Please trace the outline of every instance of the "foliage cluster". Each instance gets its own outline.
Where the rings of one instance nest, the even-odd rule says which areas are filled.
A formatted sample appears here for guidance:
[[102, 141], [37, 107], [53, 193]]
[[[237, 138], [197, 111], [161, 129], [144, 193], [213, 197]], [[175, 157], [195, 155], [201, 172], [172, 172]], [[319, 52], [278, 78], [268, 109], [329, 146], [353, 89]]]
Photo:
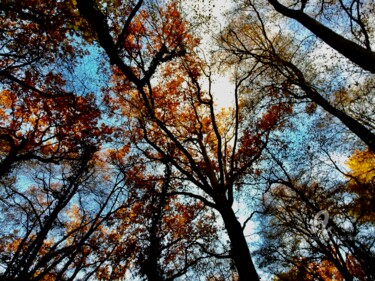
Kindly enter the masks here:
[[[0, 278], [5, 281], [90, 280], [142, 280], [158, 281], [175, 280], [356, 280], [367, 281], [375, 279], [375, 94], [375, 55], [373, 51], [375, 6], [371, 1], [351, 0], [328, 1], [314, 0], [236, 0], [226, 15], [227, 23], [212, 39], [198, 33], [209, 18], [189, 17], [200, 23], [188, 22], [186, 2], [175, 0], [89, 0], [39, 1], [2, 0], [0, 6]], [[231, 76], [232, 89], [222, 89], [232, 102], [227, 108], [220, 108], [214, 103], [219, 94], [212, 89], [218, 73]], [[89, 77], [82, 69], [97, 67], [96, 73]], [[209, 40], [211, 50], [201, 50], [201, 42]], [[95, 57], [97, 61], [86, 63]]]

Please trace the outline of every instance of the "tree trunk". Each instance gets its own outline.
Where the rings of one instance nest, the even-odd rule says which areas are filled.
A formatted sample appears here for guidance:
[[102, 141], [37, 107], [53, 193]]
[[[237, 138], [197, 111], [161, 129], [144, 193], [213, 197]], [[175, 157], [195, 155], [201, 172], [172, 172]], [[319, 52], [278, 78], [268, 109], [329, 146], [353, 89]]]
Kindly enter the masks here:
[[323, 109], [337, 118], [350, 130], [360, 138], [368, 147], [370, 151], [375, 152], [375, 135], [367, 128], [362, 124], [343, 111], [331, 105], [329, 101], [327, 100], [308, 83], [305, 78], [301, 70], [295, 65], [289, 61], [281, 60], [282, 64], [292, 70], [297, 77], [295, 83], [305, 92], [309, 99], [315, 103], [323, 108]]
[[322, 24], [313, 18], [310, 17], [302, 11], [290, 9], [285, 6], [281, 4], [276, 0], [268, 0], [271, 5], [275, 8], [275, 10], [287, 17], [294, 19], [308, 29], [323, 41], [331, 47], [356, 64], [365, 70], [369, 71], [375, 74], [375, 53], [345, 38]]
[[344, 112], [333, 106], [323, 97], [317, 92], [307, 88], [303, 90], [307, 93], [311, 100], [319, 105], [325, 110], [340, 120], [343, 124], [363, 141], [368, 147], [370, 151], [375, 152], [375, 136], [372, 132], [359, 122]]
[[231, 255], [238, 273], [240, 281], [258, 281], [259, 279], [258, 275], [254, 266], [247, 243], [244, 235], [243, 230], [227, 200], [221, 200], [216, 205], [221, 207], [219, 207], [219, 211], [223, 219], [231, 244]]

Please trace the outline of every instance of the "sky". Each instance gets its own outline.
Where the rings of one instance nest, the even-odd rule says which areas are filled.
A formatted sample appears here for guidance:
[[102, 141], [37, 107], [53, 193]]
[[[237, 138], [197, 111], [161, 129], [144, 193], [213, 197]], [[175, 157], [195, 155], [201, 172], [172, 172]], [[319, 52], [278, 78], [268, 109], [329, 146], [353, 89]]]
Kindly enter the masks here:
[[[221, 29], [225, 27], [227, 19], [224, 15], [225, 12], [233, 6], [232, 1], [208, 0], [185, 0], [182, 8], [183, 8], [185, 12], [193, 18], [197, 13], [204, 16], [210, 16], [208, 24], [208, 29], [212, 30], [210, 34], [207, 30], [203, 30], [201, 35], [199, 34], [201, 38], [201, 47], [206, 56], [210, 50], [214, 46], [212, 36]], [[213, 81], [212, 86], [212, 90], [217, 108], [227, 108], [233, 105], [234, 97], [234, 85], [231, 81], [230, 73], [226, 74], [214, 74], [212, 78]], [[208, 85], [207, 81], [202, 81], [203, 87], [207, 89]]]

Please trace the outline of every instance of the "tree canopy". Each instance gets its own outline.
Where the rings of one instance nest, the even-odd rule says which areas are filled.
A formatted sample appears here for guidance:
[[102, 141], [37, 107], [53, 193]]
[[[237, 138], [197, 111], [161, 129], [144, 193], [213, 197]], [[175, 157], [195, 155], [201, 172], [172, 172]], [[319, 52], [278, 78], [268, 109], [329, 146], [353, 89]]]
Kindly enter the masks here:
[[[148, 280], [152, 281], [193, 280], [359, 280], [367, 281], [375, 279], [375, 114], [375, 56], [373, 51], [375, 12], [374, 3], [359, 0], [319, 1], [235, 0], [223, 15], [215, 15], [215, 1], [207, 1], [205, 9], [199, 1], [161, 0], [116, 1], [100, 0], [35, 1], [3, 0], [0, 4], [0, 267], [0, 279], [8, 281], [91, 280]], [[227, 87], [217, 88], [217, 80], [229, 78]], [[220, 107], [217, 99], [225, 99], [227, 106]]]

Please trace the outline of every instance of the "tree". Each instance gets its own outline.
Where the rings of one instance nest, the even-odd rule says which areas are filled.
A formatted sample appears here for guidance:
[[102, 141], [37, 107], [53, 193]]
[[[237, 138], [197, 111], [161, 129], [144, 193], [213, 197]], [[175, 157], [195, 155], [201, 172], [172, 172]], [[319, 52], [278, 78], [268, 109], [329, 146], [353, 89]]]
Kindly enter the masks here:
[[[208, 58], [201, 50], [195, 27], [181, 16], [182, 1], [125, 1], [80, 0], [74, 1], [28, 1], [6, 0], [0, 4], [0, 77], [1, 83], [0, 120], [0, 248], [1, 278], [5, 280], [117, 280], [132, 276], [156, 281], [182, 279], [198, 276], [211, 280], [260, 280], [252, 258], [258, 256], [262, 267], [274, 272], [279, 280], [374, 279], [374, 240], [370, 232], [373, 225], [372, 195], [373, 183], [374, 117], [370, 107], [375, 80], [371, 74], [344, 61], [317, 62], [314, 54], [318, 41], [309, 39], [305, 30], [295, 37], [285, 34], [294, 25], [287, 21], [276, 30], [263, 11], [268, 6], [250, 1], [240, 1], [245, 10], [220, 35], [221, 52]], [[368, 50], [352, 60], [363, 64], [363, 54], [371, 54], [370, 18], [363, 14], [357, 1], [350, 10], [344, 1], [339, 5], [322, 3], [321, 21], [327, 25], [336, 16], [350, 19], [352, 36], [348, 39]], [[221, 110], [215, 104], [214, 65], [223, 62], [232, 76], [233, 89], [225, 94], [233, 97], [232, 106]], [[100, 87], [87, 87], [86, 77], [75, 71], [94, 54], [98, 59], [99, 73], [92, 78]], [[255, 222], [254, 215], [260, 215], [261, 243], [256, 252], [243, 232], [248, 222]], [[357, 149], [348, 161], [348, 172], [335, 160], [342, 151], [351, 155]], [[249, 210], [237, 212], [237, 205], [243, 207], [244, 199], [253, 211], [246, 219], [242, 216]], [[300, 14], [310, 13], [314, 5], [302, 1]], [[368, 150], [357, 147], [350, 130], [368, 146]], [[298, 143], [302, 131], [309, 144]], [[301, 124], [306, 121], [312, 126], [305, 130]], [[337, 33], [347, 29], [341, 24]], [[335, 125], [342, 132], [331, 131]], [[349, 140], [343, 145], [334, 141]], [[316, 105], [330, 113], [325, 115]], [[350, 68], [340, 74], [339, 68]]]
[[[118, 240], [120, 232], [109, 222], [130, 204], [132, 197], [124, 201], [117, 212], [113, 211], [110, 202], [116, 206], [119, 181], [114, 183], [113, 192], [106, 193], [96, 187], [94, 180], [96, 171], [86, 168], [93, 155], [83, 157], [81, 153], [82, 147], [98, 146], [104, 135], [112, 131], [106, 126], [98, 126], [99, 113], [93, 95], [79, 96], [68, 90], [72, 85], [67, 85], [65, 70], [54, 64], [66, 60], [73, 69], [76, 64], [76, 57], [84, 53], [73, 37], [79, 34], [90, 43], [93, 35], [89, 32], [79, 32], [85, 29], [85, 24], [76, 12], [74, 2], [57, 3], [9, 1], [0, 5], [3, 19], [2, 24], [2, 56], [6, 58], [0, 73], [4, 87], [2, 91], [2, 112], [3, 116], [1, 146], [2, 150], [1, 175], [10, 179], [4, 185], [3, 209], [5, 214], [10, 216], [12, 210], [26, 228], [21, 227], [11, 235], [2, 235], [2, 242], [4, 249], [4, 277], [10, 280], [27, 279], [33, 280], [62, 279], [72, 280], [85, 273], [86, 279], [96, 274], [98, 278], [110, 280], [123, 277], [129, 265], [137, 257], [135, 244], [130, 241], [126, 233]], [[123, 10], [124, 14], [130, 13], [121, 37], [129, 42], [122, 51], [137, 51], [125, 32], [138, 33], [137, 24], [143, 24], [139, 18], [133, 19], [142, 2], [140, 1], [133, 6], [126, 4], [121, 7], [108, 4], [107, 11]], [[26, 191], [20, 190], [18, 177], [22, 172], [20, 163], [30, 165], [41, 165], [40, 174], [36, 177], [38, 184]], [[200, 206], [191, 207], [176, 203], [177, 211], [187, 208], [186, 217], [195, 218], [194, 211], [200, 212]], [[94, 199], [99, 204], [92, 210], [80, 201], [83, 194]], [[167, 247], [173, 261], [173, 257], [185, 244], [178, 239], [172, 245], [176, 248]], [[197, 262], [190, 258], [177, 275], [181, 275]], [[169, 214], [168, 222], [172, 222], [175, 215], [177, 224], [189, 220], [184, 216], [180, 218], [177, 214]], [[75, 176], [74, 171], [74, 161], [81, 161], [81, 155], [86, 161]], [[190, 250], [193, 246], [191, 241], [186, 250], [193, 256], [197, 255], [196, 250]], [[150, 232], [151, 241], [158, 239], [157, 234], [151, 227]], [[162, 35], [169, 32], [175, 22], [171, 22]], [[146, 258], [154, 263], [159, 254]], [[120, 225], [130, 219], [122, 215]], [[153, 221], [158, 224], [162, 217], [161, 213]], [[174, 17], [177, 10], [171, 6], [170, 11]], [[199, 226], [208, 234], [209, 227]], [[145, 204], [145, 208], [152, 212], [152, 206]], [[56, 174], [62, 165], [61, 178]], [[144, 214], [139, 208], [136, 216]], [[5, 229], [17, 228], [8, 224]], [[131, 228], [135, 228], [136, 221], [132, 221]], [[43, 218], [48, 213], [54, 214], [49, 217]], [[185, 233], [186, 239], [194, 239]], [[142, 16], [151, 18], [143, 11]], [[158, 7], [154, 5], [153, 9], [158, 12]], [[103, 242], [101, 246], [96, 245], [99, 241]], [[16, 28], [19, 33], [11, 33]], [[145, 213], [153, 218], [153, 213]], [[177, 53], [184, 53], [182, 48]], [[138, 205], [133, 202], [132, 208]], [[144, 261], [142, 267], [147, 268]], [[176, 54], [171, 54], [168, 60]], [[153, 194], [152, 198], [159, 197]]]
[[[322, 66], [315, 69], [311, 66], [314, 62], [307, 62], [308, 52], [315, 51], [305, 43], [306, 38], [300, 41], [291, 37], [280, 29], [279, 33], [272, 31], [273, 26], [269, 26], [268, 20], [250, 0], [246, 6], [250, 12], [244, 13], [233, 20], [219, 36], [219, 43], [224, 53], [224, 60], [231, 64], [240, 64], [244, 70], [253, 73], [250, 78], [258, 76], [259, 83], [261, 88], [261, 95], [269, 94], [284, 99], [289, 99], [289, 103], [301, 102], [309, 100], [340, 120], [346, 127], [356, 135], [368, 146], [371, 151], [375, 150], [374, 142], [375, 136], [373, 132], [374, 124], [372, 113], [356, 114], [350, 108], [350, 103], [357, 103], [357, 107], [362, 107], [373, 103], [365, 97], [371, 96], [372, 90], [364, 86], [363, 90], [358, 88], [359, 93], [352, 94], [358, 99], [351, 98], [352, 92], [350, 85], [339, 88], [329, 78], [320, 82], [317, 78], [325, 72], [320, 73]], [[347, 97], [346, 102], [337, 102]], [[329, 71], [325, 75], [324, 80], [328, 77]], [[336, 95], [336, 101], [331, 97]], [[363, 105], [360, 100], [366, 100]], [[373, 76], [366, 79], [373, 80]], [[252, 82], [256, 88], [254, 81]]]
[[[130, 139], [140, 147], [150, 159], [169, 161], [177, 171], [174, 177], [181, 178], [192, 184], [191, 188], [197, 188], [195, 192], [180, 190], [175, 195], [187, 195], [202, 201], [219, 212], [224, 222], [231, 244], [231, 254], [240, 277], [244, 280], [258, 280], [242, 228], [232, 209], [236, 182], [250, 171], [252, 165], [260, 156], [271, 130], [277, 129], [281, 110], [288, 111], [283, 104], [273, 106], [259, 118], [254, 118], [245, 129], [241, 125], [242, 116], [239, 107], [238, 89], [242, 81], [238, 78], [236, 86], [236, 108], [228, 114], [222, 113], [219, 118], [214, 106], [212, 92], [203, 92], [198, 80], [204, 64], [194, 57], [193, 49], [199, 43], [187, 33], [186, 24], [179, 16], [176, 4], [172, 3], [155, 11], [139, 10], [135, 7], [128, 15], [133, 17], [133, 24], [119, 26], [120, 21], [111, 21], [111, 27], [104, 12], [93, 1], [78, 1], [78, 8], [96, 34], [98, 42], [102, 46], [110, 60], [114, 70], [113, 80], [115, 84], [107, 99], [108, 103], [115, 106], [113, 110], [125, 115], [129, 125], [123, 126], [134, 131]], [[164, 78], [154, 85], [151, 77], [156, 74]], [[124, 48], [132, 42], [133, 49]], [[154, 34], [154, 37], [146, 37], [147, 34]], [[161, 72], [156, 72], [158, 66]], [[151, 13], [156, 16], [150, 18]]]
[[[157, 175], [139, 167], [139, 160], [143, 156], [138, 156], [137, 160], [139, 168], [136, 173], [126, 173], [129, 177], [129, 191], [135, 198], [129, 208], [124, 209], [115, 215], [118, 224], [117, 228], [126, 230], [121, 235], [135, 238], [134, 260], [132, 262], [134, 269], [139, 275], [144, 276], [149, 280], [174, 280], [179, 277], [191, 274], [196, 277], [201, 275], [205, 276], [212, 271], [216, 273], [218, 269], [211, 264], [217, 258], [230, 258], [228, 254], [224, 255], [218, 253], [214, 246], [220, 245], [218, 237], [218, 232], [215, 222], [215, 215], [204, 207], [202, 203], [191, 199], [180, 200], [176, 195], [171, 195], [180, 183], [171, 177], [172, 173], [170, 164], [165, 165], [164, 174]], [[117, 165], [123, 166], [124, 157], [122, 156]], [[214, 262], [215, 266], [223, 266], [218, 262]]]
[[375, 176], [374, 172], [375, 168], [375, 164], [374, 162], [375, 158], [373, 153], [369, 151], [355, 151], [352, 155], [347, 162], [348, 166], [351, 170], [347, 175], [350, 180], [348, 184], [348, 191], [355, 196], [352, 208], [353, 208], [352, 213], [356, 218], [362, 222], [368, 222], [373, 223], [375, 222], [374, 197], [374, 182]]
[[[312, 280], [331, 280], [335, 277], [350, 280], [357, 278], [361, 280], [373, 280], [374, 272], [371, 265], [374, 259], [373, 238], [373, 229], [371, 225], [353, 212], [353, 207], [358, 208], [357, 198], [350, 196], [348, 185], [351, 183], [344, 179], [332, 179], [333, 171], [328, 171], [327, 177], [321, 176], [316, 178], [314, 169], [294, 172], [289, 171], [288, 164], [283, 164], [280, 160], [275, 158], [280, 171], [274, 168], [274, 174], [269, 179], [269, 187], [264, 196], [264, 206], [263, 213], [265, 217], [262, 227], [264, 236], [264, 243], [258, 252], [263, 260], [261, 264], [275, 271], [280, 280], [297, 275], [303, 275]], [[284, 272], [286, 267], [290, 267], [290, 271]], [[323, 168], [320, 173], [326, 173]], [[362, 193], [364, 201], [366, 195]]]
[[[2, 280], [72, 280], [86, 270], [87, 276], [93, 275], [110, 255], [93, 251], [97, 238], [103, 235], [103, 223], [116, 207], [120, 191], [119, 183], [115, 183], [113, 189], [104, 190], [95, 179], [97, 170], [93, 168], [94, 156], [100, 145], [111, 133], [111, 129], [104, 125], [99, 125], [100, 113], [93, 94], [72, 91], [77, 85], [67, 80], [68, 73], [72, 73], [77, 65], [78, 59], [84, 52], [74, 38], [80, 19], [74, 9], [73, 2], [39, 1], [4, 1], [0, 4], [1, 28], [1, 47], [0, 78], [2, 82], [0, 108], [0, 158], [1, 206], [2, 212], [0, 242], [2, 251], [1, 256]], [[27, 180], [34, 171], [34, 185], [30, 186]], [[82, 201], [83, 197], [94, 199], [90, 206]]]
[[336, 269], [332, 264], [325, 260], [323, 262], [306, 264], [306, 261], [300, 260], [302, 261], [296, 261], [296, 266], [292, 268], [287, 272], [279, 273], [276, 278], [273, 279], [276, 281], [309, 280], [322, 280], [326, 281], [331, 280], [343, 280], [341, 276]]
[[[78, 59], [84, 52], [72, 37], [76, 32], [73, 27], [79, 24], [80, 18], [74, 13], [73, 2], [67, 1], [62, 2], [50, 1], [4, 1], [0, 4], [1, 20], [1, 46], [0, 79], [2, 83], [0, 106], [0, 178], [9, 174], [14, 166], [26, 161], [35, 160], [47, 163], [57, 163], [66, 158], [73, 158], [82, 140], [97, 146], [102, 137], [99, 133], [98, 122], [100, 114], [93, 94], [70, 91], [74, 88], [67, 79], [67, 73], [72, 71], [78, 63]], [[100, 129], [109, 131], [108, 127], [104, 126]]]
[[[323, 1], [319, 1], [310, 5], [311, 2], [303, 0], [293, 3], [292, 8], [282, 4], [277, 0], [270, 0], [268, 1], [274, 8], [274, 9], [283, 15], [297, 21], [319, 38], [331, 47], [362, 68], [375, 74], [374, 61], [375, 63], [375, 54], [372, 50], [371, 33], [372, 16], [374, 9], [373, 3], [364, 4], [357, 0], [345, 1], [341, 0], [335, 3], [326, 3]], [[335, 16], [348, 26], [340, 27], [336, 32], [313, 17], [327, 17], [329, 22]], [[347, 38], [339, 34], [347, 31], [349, 28], [351, 37]], [[331, 22], [337, 22], [337, 18]], [[307, 10], [313, 10], [306, 13]]]
[[[57, 163], [66, 158], [74, 158], [81, 141], [85, 140], [88, 144], [97, 145], [101, 137], [97, 126], [100, 113], [93, 102], [92, 96], [82, 97], [78, 96], [62, 97], [42, 97], [37, 93], [21, 89], [17, 85], [13, 85], [13, 90], [1, 90], [0, 112], [1, 116], [0, 127], [0, 145], [1, 150], [0, 159], [0, 177], [6, 176], [17, 163], [33, 160], [36, 160], [47, 163]], [[48, 77], [53, 80], [55, 77]]]
[[[59, 94], [70, 94], [62, 89], [61, 89], [61, 73], [56, 73], [55, 63], [69, 62], [73, 66], [79, 56], [83, 55], [82, 49], [75, 41], [74, 36], [77, 32], [81, 20], [75, 12], [73, 1], [29, 1], [5, 0], [0, 4], [1, 28], [1, 54], [0, 75], [2, 83], [7, 84], [11, 84], [15, 83], [24, 89], [35, 91], [42, 95], [49, 96], [56, 94], [56, 89], [60, 90]], [[46, 85], [44, 79], [48, 75], [57, 76], [60, 80], [54, 81], [49, 80]]]
[[[338, 71], [344, 64], [347, 68], [349, 63], [338, 60], [336, 56], [326, 63], [320, 60], [316, 64], [317, 55], [312, 55], [317, 45], [316, 41], [310, 39], [305, 33], [294, 35], [288, 33], [292, 25], [278, 21], [280, 28], [266, 13], [268, 7], [254, 1], [242, 1], [237, 8], [242, 10], [237, 15], [218, 37], [221, 49], [219, 53], [220, 57], [227, 65], [236, 67], [244, 73], [248, 73], [249, 103], [264, 99], [274, 101], [282, 101], [293, 105], [294, 116], [289, 119], [291, 139], [279, 134], [279, 140], [268, 144], [266, 158], [270, 158], [261, 166], [265, 168], [257, 184], [264, 187], [266, 202], [260, 219], [264, 221], [262, 234], [265, 240], [260, 246], [259, 252], [263, 258], [261, 265], [275, 272], [280, 280], [292, 280], [297, 278], [317, 280], [331, 280], [335, 277], [351, 281], [355, 276], [361, 280], [372, 280], [374, 274], [368, 261], [373, 261], [373, 241], [369, 236], [372, 230], [370, 225], [372, 214], [367, 206], [371, 205], [372, 197], [367, 195], [365, 190], [372, 190], [371, 183], [368, 187], [358, 181], [359, 174], [344, 172], [331, 156], [323, 157], [327, 152], [327, 146], [340, 155], [352, 153], [353, 145], [345, 146], [341, 139], [332, 137], [332, 132], [326, 128], [336, 121], [326, 117], [319, 122], [308, 120], [306, 113], [315, 118], [322, 118], [321, 112], [315, 109], [318, 104], [326, 111], [336, 117], [351, 131], [366, 143], [369, 148], [368, 155], [363, 154], [365, 160], [357, 160], [368, 167], [373, 159], [373, 113], [360, 110], [373, 105], [371, 99], [373, 92], [368, 86], [373, 79], [373, 74], [359, 74], [360, 82], [353, 87], [345, 78], [356, 74], [349, 69], [343, 70], [349, 74], [341, 78]], [[330, 219], [321, 224], [330, 230], [322, 237], [316, 235], [316, 229], [311, 227], [311, 220], [318, 214], [327, 219], [327, 211]], [[303, 138], [294, 132], [304, 122], [313, 122], [304, 133], [309, 135], [303, 139], [307, 142], [298, 144], [297, 138]], [[325, 11], [328, 18], [336, 15], [329, 7]], [[369, 168], [366, 172], [369, 176], [368, 180], [372, 182], [372, 175]], [[297, 144], [294, 148], [300, 153], [294, 153], [291, 147]], [[331, 163], [333, 167], [327, 167], [324, 161]], [[356, 166], [355, 161], [351, 160], [352, 166]], [[284, 272], [289, 265], [290, 271]], [[339, 142], [333, 145], [333, 139]], [[340, 180], [334, 181], [335, 176]], [[281, 175], [276, 171], [280, 169]]]

